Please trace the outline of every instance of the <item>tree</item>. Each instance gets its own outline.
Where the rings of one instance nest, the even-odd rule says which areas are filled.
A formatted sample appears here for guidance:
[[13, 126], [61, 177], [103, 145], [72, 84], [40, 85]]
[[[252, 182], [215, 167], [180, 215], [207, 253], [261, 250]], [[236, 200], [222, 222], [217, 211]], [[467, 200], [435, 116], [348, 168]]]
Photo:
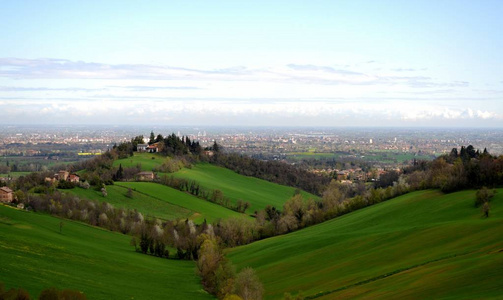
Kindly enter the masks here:
[[485, 202], [482, 207], [482, 211], [485, 217], [488, 218], [489, 216], [490, 206], [488, 202]]
[[244, 300], [258, 300], [262, 299], [264, 290], [263, 286], [255, 272], [251, 267], [247, 267], [237, 274], [235, 282], [235, 293], [239, 296]]
[[214, 143], [212, 147], [212, 150], [216, 153], [218, 153], [220, 150], [220, 146], [218, 145], [216, 141], [214, 141]]
[[153, 144], [155, 141], [155, 136], [153, 131], [151, 131], [149, 141], [148, 145], [149, 144]]
[[103, 186], [101, 189], [102, 196], [105, 197], [107, 196], [107, 191], [105, 187]]
[[124, 177], [124, 171], [122, 165], [123, 164], [120, 164], [118, 169], [116, 173], [115, 180], [122, 180]]
[[133, 192], [131, 188], [128, 188], [126, 195], [126, 197], [131, 198], [133, 198]]
[[494, 191], [490, 190], [486, 187], [485, 186], [476, 192], [476, 194], [475, 207], [479, 207], [479, 206], [489, 202], [490, 200], [494, 195]]

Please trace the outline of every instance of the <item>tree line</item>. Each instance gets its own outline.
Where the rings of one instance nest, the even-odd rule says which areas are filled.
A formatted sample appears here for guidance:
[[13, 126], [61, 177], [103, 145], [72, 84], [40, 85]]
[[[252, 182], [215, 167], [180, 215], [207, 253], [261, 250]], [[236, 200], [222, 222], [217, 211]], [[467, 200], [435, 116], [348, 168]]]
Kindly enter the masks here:
[[321, 195], [324, 187], [330, 182], [330, 178], [312, 173], [304, 169], [292, 165], [277, 161], [265, 161], [234, 153], [224, 153], [220, 152], [215, 154], [210, 158], [210, 162], [217, 165], [230, 169], [241, 175], [250, 176], [262, 179], [279, 184], [295, 187], [317, 195]]

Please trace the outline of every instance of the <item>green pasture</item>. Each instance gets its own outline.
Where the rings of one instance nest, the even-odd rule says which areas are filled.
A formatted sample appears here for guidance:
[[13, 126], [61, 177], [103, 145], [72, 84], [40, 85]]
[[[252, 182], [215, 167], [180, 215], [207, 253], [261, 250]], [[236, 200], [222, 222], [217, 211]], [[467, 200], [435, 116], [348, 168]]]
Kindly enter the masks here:
[[177, 205], [172, 204], [165, 200], [134, 191], [132, 191], [132, 198], [127, 197], [128, 188], [117, 185], [111, 185], [106, 187], [107, 191], [107, 196], [103, 197], [102, 193], [93, 189], [88, 189], [76, 188], [69, 190], [61, 190], [64, 192], [71, 193], [79, 197], [102, 202], [107, 202], [118, 208], [135, 209], [148, 217], [154, 217], [166, 220], [173, 220], [181, 218], [188, 218], [194, 215], [196, 212], [190, 209]]
[[114, 166], [119, 167], [121, 164], [123, 168], [130, 167], [136, 167], [139, 163], [141, 166], [141, 171], [152, 171], [156, 167], [160, 166], [165, 161], [170, 158], [165, 157], [160, 154], [156, 153], [134, 152], [133, 157], [129, 157], [127, 158], [115, 160], [113, 164]]
[[19, 177], [28, 175], [33, 172], [10, 172], [7, 174], [0, 174], [0, 177], [4, 177], [7, 178], [9, 176], [14, 179], [19, 178]]
[[192, 219], [197, 223], [201, 223], [205, 219], [210, 223], [216, 220], [232, 217], [247, 217], [246, 215], [233, 211], [224, 207], [196, 197], [191, 195], [160, 184], [147, 182], [116, 182], [116, 185], [122, 187], [131, 188], [135, 191], [165, 202], [194, 212], [189, 218]]
[[292, 152], [286, 154], [288, 159], [293, 160], [313, 159], [332, 158], [337, 160], [346, 157], [350, 155], [355, 155], [354, 159], [372, 162], [391, 163], [402, 163], [410, 161], [414, 159], [419, 160], [433, 160], [435, 156], [429, 155], [416, 155], [413, 153], [407, 153], [391, 151], [372, 151], [363, 155], [359, 154], [328, 153], [320, 152]]
[[411, 193], [290, 234], [264, 240], [229, 250], [228, 257], [239, 269], [250, 266], [256, 270], [266, 290], [266, 299], [281, 299], [286, 291], [293, 294], [301, 291], [304, 297], [324, 299], [436, 299], [440, 298], [461, 299], [496, 299], [503, 295], [503, 205], [503, 189], [499, 189], [491, 204], [490, 218], [483, 218], [480, 208], [474, 208], [475, 191], [465, 191], [448, 194], [430, 190]]
[[[254, 211], [264, 209], [267, 205], [271, 205], [281, 209], [285, 201], [293, 196], [296, 189], [292, 187], [285, 186], [273, 183], [260, 179], [241, 175], [231, 170], [209, 164], [202, 163], [194, 165], [191, 169], [185, 168], [175, 173], [166, 175], [190, 180], [194, 180], [207, 189], [213, 190], [217, 189], [222, 191], [224, 196], [229, 198], [232, 203], [236, 203], [239, 199], [250, 203], [250, 207], [246, 213], [253, 213]], [[305, 199], [311, 198], [318, 199], [314, 195], [301, 191]]]
[[[200, 284], [200, 278], [195, 274], [195, 262], [163, 259], [138, 253], [129, 244], [130, 236], [112, 232], [80, 223], [57, 218], [47, 215], [17, 210], [13, 208], [0, 205], [0, 281], [4, 283], [6, 288], [24, 288], [36, 300], [41, 290], [51, 287], [83, 291], [89, 299], [212, 299], [213, 297], [205, 292]], [[60, 234], [60, 222], [64, 223]]]

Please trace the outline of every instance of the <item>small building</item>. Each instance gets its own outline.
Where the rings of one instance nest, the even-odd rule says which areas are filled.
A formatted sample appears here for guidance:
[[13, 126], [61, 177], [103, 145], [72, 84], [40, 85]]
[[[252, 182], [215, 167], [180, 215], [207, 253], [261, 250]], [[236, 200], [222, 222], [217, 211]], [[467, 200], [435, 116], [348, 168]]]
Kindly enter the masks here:
[[74, 174], [70, 174], [68, 178], [68, 181], [74, 183], [78, 183], [80, 179], [80, 177], [78, 175]]
[[338, 182], [339, 181], [346, 180], [347, 178], [347, 173], [342, 171], [336, 173]]
[[159, 148], [156, 145], [152, 144], [153, 145], [149, 145], [146, 150], [147, 152], [151, 153], [155, 153], [159, 152]]
[[214, 151], [209, 150], [205, 150], [204, 153], [206, 156], [210, 157], [214, 156]]
[[1, 187], [0, 190], [0, 202], [9, 203], [11, 203], [13, 200], [13, 192], [10, 188], [6, 187]]
[[60, 180], [67, 181], [69, 174], [69, 172], [64, 170], [60, 170], [58, 173], [58, 179]]
[[155, 176], [154, 177], [154, 173], [151, 171], [144, 171], [137, 174], [137, 180], [140, 181], [153, 181]]
[[146, 152], [148, 147], [150, 146], [147, 144], [138, 144], [137, 147], [137, 151], [140, 152]]

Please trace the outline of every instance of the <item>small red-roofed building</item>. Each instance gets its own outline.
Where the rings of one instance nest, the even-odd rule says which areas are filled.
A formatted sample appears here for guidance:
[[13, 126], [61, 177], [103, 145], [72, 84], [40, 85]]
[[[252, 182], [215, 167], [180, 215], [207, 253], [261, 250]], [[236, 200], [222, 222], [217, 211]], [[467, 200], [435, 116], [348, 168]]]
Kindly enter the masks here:
[[11, 203], [13, 200], [13, 192], [10, 188], [6, 187], [1, 187], [0, 190], [0, 202], [9, 203]]

